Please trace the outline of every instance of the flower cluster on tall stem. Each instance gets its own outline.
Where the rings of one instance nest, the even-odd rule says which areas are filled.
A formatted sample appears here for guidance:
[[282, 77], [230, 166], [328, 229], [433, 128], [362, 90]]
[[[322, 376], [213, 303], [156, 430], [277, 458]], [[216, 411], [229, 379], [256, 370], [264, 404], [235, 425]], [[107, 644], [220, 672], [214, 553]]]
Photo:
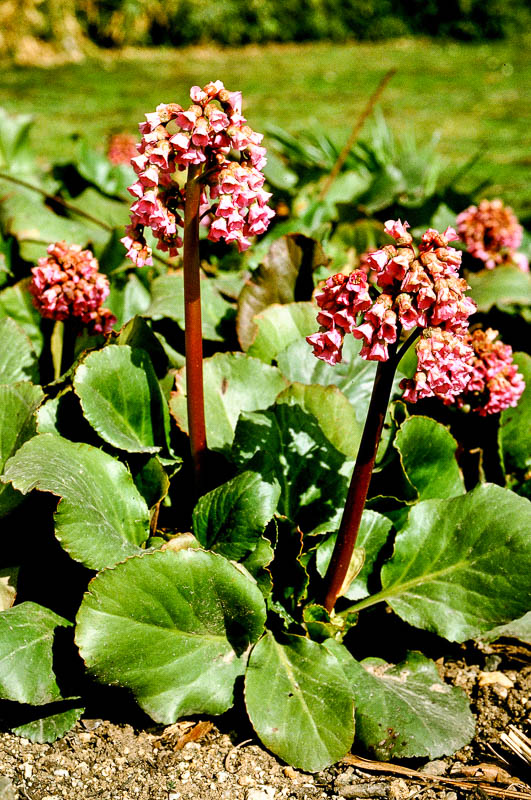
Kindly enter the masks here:
[[[339, 363], [344, 337], [349, 333], [362, 341], [361, 358], [379, 362], [367, 417], [338, 535], [326, 577], [323, 604], [330, 613], [343, 590], [343, 585], [348, 572], [370, 483], [396, 368], [405, 349], [420, 335], [417, 347], [418, 368], [414, 378], [401, 383], [406, 401], [414, 402], [421, 397], [438, 396], [446, 403], [453, 402], [465, 389], [471, 377], [474, 351], [467, 341], [469, 318], [477, 306], [465, 295], [468, 285], [459, 275], [461, 253], [448, 245], [459, 237], [451, 227], [442, 234], [432, 228], [425, 232], [416, 251], [406, 222], [388, 220], [384, 229], [396, 242], [365, 256], [365, 269], [357, 269], [349, 275], [338, 274], [329, 278], [317, 295], [319, 332], [306, 338], [317, 357], [331, 364]], [[399, 342], [403, 332], [408, 337], [400, 350]], [[373, 273], [375, 284], [370, 286], [367, 275]]]
[[483, 262], [486, 269], [492, 269], [501, 264], [508, 263], [514, 263], [523, 271], [528, 271], [529, 267], [527, 259], [524, 254], [517, 252], [522, 240], [523, 230], [510, 206], [505, 206], [500, 198], [491, 201], [484, 199], [477, 205], [471, 205], [457, 216], [457, 229], [460, 237], [464, 242], [469, 253], [475, 258]]
[[98, 262], [90, 250], [83, 250], [78, 244], [68, 245], [62, 241], [48, 245], [46, 256], [40, 258], [37, 265], [31, 269], [32, 278], [29, 287], [34, 304], [43, 317], [59, 321], [75, 318], [88, 328], [89, 333], [108, 333], [116, 321], [109, 309], [103, 307], [103, 303], [110, 291], [109, 282], [106, 276], [99, 272]]
[[[128, 189], [135, 199], [131, 209], [131, 222], [122, 241], [129, 257], [139, 267], [152, 264], [152, 253], [143, 233], [148, 226], [157, 241], [157, 248], [174, 256], [183, 248], [187, 406], [191, 451], [197, 490], [201, 491], [204, 481], [203, 465], [207, 447], [203, 395], [201, 309], [199, 262], [199, 222], [207, 227], [209, 240], [236, 244], [240, 252], [251, 245], [250, 237], [265, 232], [274, 213], [268, 205], [270, 194], [264, 190], [265, 148], [261, 147], [262, 135], [251, 130], [242, 114], [242, 93], [227, 91], [221, 81], [214, 81], [201, 88], [195, 85], [189, 92], [193, 104], [186, 109], [175, 103], [159, 105], [155, 112], [146, 114], [146, 122], [139, 124], [142, 135], [137, 154], [131, 161], [138, 178]], [[185, 171], [186, 178], [178, 182], [177, 173]]]

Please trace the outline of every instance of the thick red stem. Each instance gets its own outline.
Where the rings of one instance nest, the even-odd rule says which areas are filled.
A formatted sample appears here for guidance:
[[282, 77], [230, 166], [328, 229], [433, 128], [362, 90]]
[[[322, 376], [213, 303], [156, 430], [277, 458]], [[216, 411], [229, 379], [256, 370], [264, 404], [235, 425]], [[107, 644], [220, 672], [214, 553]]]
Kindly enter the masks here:
[[185, 315], [185, 346], [186, 364], [187, 410], [191, 452], [194, 468], [196, 487], [199, 492], [204, 481], [202, 467], [207, 448], [204, 412], [203, 368], [200, 277], [199, 242], [199, 213], [201, 186], [197, 178], [201, 169], [200, 165], [192, 165], [188, 167], [184, 220], [183, 255]]
[[379, 362], [376, 374], [368, 412], [339, 530], [329, 567], [325, 578], [326, 594], [323, 604], [330, 614], [340, 594], [348, 571], [355, 545], [368, 492], [391, 391], [397, 362], [392, 352], [388, 361]]

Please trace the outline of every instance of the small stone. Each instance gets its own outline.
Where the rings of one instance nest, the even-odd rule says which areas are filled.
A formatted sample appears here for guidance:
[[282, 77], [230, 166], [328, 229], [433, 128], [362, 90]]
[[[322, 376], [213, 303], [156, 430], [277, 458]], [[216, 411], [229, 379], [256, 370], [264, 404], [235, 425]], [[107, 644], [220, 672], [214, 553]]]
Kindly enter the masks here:
[[291, 779], [292, 780], [296, 780], [299, 776], [299, 775], [296, 770], [292, 767], [290, 766], [286, 766], [283, 771], [285, 776]]
[[392, 780], [389, 789], [389, 800], [406, 800], [410, 795], [409, 788], [407, 784], [403, 779], [399, 778], [399, 779]]
[[90, 732], [80, 732], [78, 735], [78, 739], [84, 744], [85, 744], [89, 743], [92, 737]]
[[258, 789], [252, 788], [248, 790], [246, 796], [246, 800], [272, 800], [274, 797], [276, 792], [274, 788], [269, 786]]
[[489, 672], [479, 672], [478, 681], [479, 686], [485, 686], [494, 684], [508, 689], [513, 687], [514, 685], [513, 681], [506, 675], [502, 672], [498, 671], [493, 671]]
[[339, 796], [346, 798], [383, 798], [386, 800], [389, 796], [389, 790], [390, 786], [388, 783], [380, 782], [373, 783], [360, 783], [347, 785], [339, 787], [336, 790]]
[[457, 795], [455, 792], [451, 791], [446, 793], [446, 800], [458, 800]]
[[4, 776], [0, 776], [0, 800], [16, 800], [17, 795], [13, 786], [10, 780]]
[[238, 781], [237, 781], [240, 786], [249, 786], [253, 783], [253, 779], [251, 776], [247, 775], [243, 775], [239, 776]]
[[180, 800], [181, 796], [180, 792], [171, 792], [168, 796], [168, 800]]
[[447, 764], [442, 760], [434, 760], [425, 764], [419, 771], [424, 774], [434, 776], [441, 776], [445, 774], [447, 769]]
[[65, 769], [57, 769], [55, 770], [54, 770], [53, 774], [58, 777], [69, 777], [69, 771]]
[[228, 780], [230, 776], [228, 772], [224, 771], [220, 771], [217, 775], [217, 780], [219, 783], [223, 783], [227, 781]]
[[27, 762], [22, 765], [24, 774], [24, 779], [29, 781], [32, 777], [33, 769], [33, 765]]

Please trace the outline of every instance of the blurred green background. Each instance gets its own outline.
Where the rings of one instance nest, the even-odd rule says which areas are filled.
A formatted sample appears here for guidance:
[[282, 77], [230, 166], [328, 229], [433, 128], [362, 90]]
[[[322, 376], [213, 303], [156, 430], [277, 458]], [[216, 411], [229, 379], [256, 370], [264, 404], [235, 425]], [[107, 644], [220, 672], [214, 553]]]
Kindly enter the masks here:
[[262, 132], [272, 123], [294, 133], [319, 127], [339, 143], [343, 142], [381, 76], [390, 68], [398, 69], [379, 103], [394, 134], [414, 133], [419, 143], [440, 135], [438, 150], [450, 168], [456, 168], [476, 153], [480, 156], [466, 178], [473, 184], [490, 179], [487, 196], [501, 195], [524, 220], [531, 218], [531, 110], [531, 66], [528, 55], [531, 37], [523, 33], [530, 18], [526, 2], [414, 0], [229, 0], [144, 0], [77, 0], [5, 0], [0, 6], [0, 45], [5, 58], [0, 75], [0, 105], [10, 112], [33, 114], [37, 123], [32, 130], [32, 144], [43, 165], [74, 153], [77, 135], [87, 136], [93, 146], [104, 151], [109, 133], [123, 131], [136, 132], [138, 122], [161, 101], [187, 103], [189, 86], [220, 78], [230, 90], [243, 90], [244, 111], [251, 125]]

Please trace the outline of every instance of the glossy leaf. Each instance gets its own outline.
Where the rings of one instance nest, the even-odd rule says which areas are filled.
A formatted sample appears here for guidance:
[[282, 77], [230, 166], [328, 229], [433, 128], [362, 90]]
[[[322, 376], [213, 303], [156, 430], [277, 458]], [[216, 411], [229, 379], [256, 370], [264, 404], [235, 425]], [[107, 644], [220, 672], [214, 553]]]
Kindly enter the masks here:
[[103, 439], [119, 449], [129, 452], [155, 453], [164, 448], [169, 422], [169, 413], [161, 392], [150, 358], [144, 350], [118, 345], [109, 345], [103, 349], [89, 354], [76, 370], [74, 381], [74, 388], [81, 401], [85, 417]]
[[71, 623], [49, 610], [32, 602], [27, 601], [0, 613], [0, 698], [35, 705], [40, 705], [51, 702], [59, 698], [60, 694], [52, 667], [52, 648], [56, 627], [70, 627]]
[[318, 267], [328, 262], [319, 242], [300, 234], [288, 234], [273, 242], [261, 265], [253, 274], [241, 292], [238, 302], [237, 329], [239, 341], [244, 350], [248, 350], [257, 335], [257, 322], [255, 317], [271, 305], [291, 303], [298, 300], [310, 300], [313, 288], [312, 272]]
[[502, 265], [490, 270], [482, 270], [477, 273], [467, 273], [467, 280], [471, 288], [470, 295], [477, 304], [479, 312], [488, 312], [494, 305], [503, 310], [510, 310], [510, 306], [517, 305], [528, 306], [531, 302], [531, 279], [528, 273], [522, 272], [518, 267], [511, 265]]
[[277, 642], [271, 633], [267, 633], [253, 649], [245, 677], [245, 702], [252, 723], [261, 741], [274, 753], [294, 767], [311, 772], [321, 771], [344, 756], [352, 745], [354, 734], [354, 708], [352, 691], [345, 681], [343, 671], [335, 656], [322, 645], [300, 636], [288, 635]]
[[[286, 383], [277, 368], [266, 365], [258, 359], [251, 358], [241, 353], [219, 353], [203, 361], [205, 409], [205, 417], [208, 447], [214, 450], [226, 450], [232, 443], [237, 422], [241, 412], [265, 408], [272, 404], [280, 391], [285, 388]], [[170, 410], [181, 428], [187, 432], [186, 391], [185, 369], [181, 369], [176, 377], [176, 390], [172, 395], [170, 402]]]
[[394, 440], [394, 445], [400, 454], [402, 465], [407, 477], [418, 493], [421, 500], [453, 497], [465, 493], [464, 481], [455, 457], [457, 442], [443, 425], [430, 418], [422, 416], [411, 416], [403, 422]]
[[[309, 335], [319, 329], [316, 320], [317, 309], [312, 302], [301, 302], [282, 305], [273, 305], [268, 307], [253, 319], [256, 326], [256, 335], [248, 350], [249, 355], [259, 358], [266, 363], [270, 363], [283, 350], [293, 341], [298, 341], [300, 337]], [[306, 359], [312, 357], [310, 345], [306, 344], [307, 350], [305, 354]]]
[[55, 515], [56, 536], [70, 556], [91, 569], [99, 569], [111, 565], [139, 551], [139, 546], [147, 539], [149, 532], [149, 516], [146, 504], [134, 485], [131, 475], [123, 464], [100, 450], [87, 444], [73, 442], [51, 433], [37, 435], [23, 446], [9, 462], [5, 471], [5, 478], [24, 494], [34, 489], [49, 492], [62, 498]]
[[193, 531], [201, 545], [230, 559], [237, 560], [244, 558], [256, 547], [266, 526], [274, 515], [280, 494], [280, 485], [275, 481], [265, 482], [258, 473], [246, 471], [201, 497], [193, 512]]
[[[152, 301], [144, 316], [156, 319], [167, 318], [176, 321], [183, 331], [185, 326], [184, 309], [184, 285], [182, 273], [169, 273], [156, 278], [151, 286], [152, 294]], [[223, 331], [225, 324], [233, 318], [235, 313], [233, 305], [225, 300], [209, 280], [205, 279], [201, 281], [201, 296], [202, 330], [204, 339], [215, 341], [224, 341]]]
[[481, 641], [492, 642], [502, 638], [513, 638], [531, 645], [531, 611], [529, 611], [521, 617], [504, 624], [482, 634], [478, 637]]
[[102, 681], [128, 687], [132, 690], [142, 708], [156, 721], [169, 724], [181, 716], [199, 713], [220, 715], [231, 706], [234, 680], [245, 670], [245, 649], [261, 635], [265, 621], [265, 605], [262, 595], [252, 579], [220, 556], [199, 550], [186, 549], [176, 553], [169, 550], [148, 553], [141, 557], [128, 559], [111, 570], [104, 571], [91, 582], [78, 613], [76, 639], [80, 652], [91, 672]]
[[38, 357], [41, 354], [43, 345], [43, 336], [40, 326], [41, 318], [37, 309], [33, 306], [32, 297], [28, 291], [29, 279], [25, 279], [12, 286], [5, 289], [0, 292], [0, 317], [11, 317], [24, 331], [29, 338]]
[[[44, 396], [40, 387], [27, 382], [21, 382], [8, 385], [0, 385], [0, 474], [4, 470], [6, 463], [26, 441], [36, 434], [36, 420], [35, 413]], [[0, 514], [5, 514], [20, 503], [22, 499], [21, 495], [10, 486], [5, 483], [0, 483]]]
[[0, 318], [0, 384], [15, 383], [21, 381], [27, 381], [38, 382], [38, 370], [37, 357], [29, 338], [22, 328], [10, 317]]
[[485, 484], [463, 496], [447, 500], [431, 500], [422, 502], [412, 508], [406, 526], [397, 534], [394, 556], [383, 567], [381, 596], [404, 619], [412, 625], [435, 632], [452, 641], [464, 641], [520, 616], [529, 609], [531, 594], [529, 575], [531, 571], [531, 502], [495, 485]]
[[309, 414], [299, 405], [282, 403], [264, 412], [242, 413], [237, 425], [232, 453], [232, 458], [240, 468], [253, 469], [268, 478], [275, 477], [281, 487], [279, 512], [301, 527], [304, 533], [333, 530], [337, 529], [354, 463], [338, 451], [324, 434], [314, 416]]
[[135, 274], [130, 274], [125, 281], [117, 279], [112, 282], [110, 292], [105, 304], [110, 309], [117, 319], [117, 326], [124, 325], [136, 315], [145, 313], [149, 307], [151, 300], [151, 295], [144, 285]]
[[335, 448], [351, 459], [355, 459], [357, 454], [362, 433], [362, 427], [358, 421], [353, 407], [343, 393], [335, 386], [307, 385], [299, 383], [294, 383], [279, 394], [276, 402], [299, 405], [306, 412], [313, 415], [317, 420], [322, 431]]
[[39, 708], [38, 714], [32, 713], [32, 719], [11, 728], [11, 732], [36, 743], [51, 743], [64, 736], [75, 724], [81, 717], [85, 710], [79, 697], [74, 699], [59, 700], [54, 703]]
[[450, 686], [442, 681], [433, 662], [417, 652], [408, 653], [406, 659], [396, 666], [378, 658], [368, 658], [358, 663], [343, 646], [329, 639], [324, 645], [338, 658], [355, 699], [356, 713], [356, 737], [360, 744], [375, 758], [386, 761], [396, 758], [428, 757], [432, 759], [451, 754], [470, 742], [474, 735], [474, 719], [466, 696], [462, 689]]

